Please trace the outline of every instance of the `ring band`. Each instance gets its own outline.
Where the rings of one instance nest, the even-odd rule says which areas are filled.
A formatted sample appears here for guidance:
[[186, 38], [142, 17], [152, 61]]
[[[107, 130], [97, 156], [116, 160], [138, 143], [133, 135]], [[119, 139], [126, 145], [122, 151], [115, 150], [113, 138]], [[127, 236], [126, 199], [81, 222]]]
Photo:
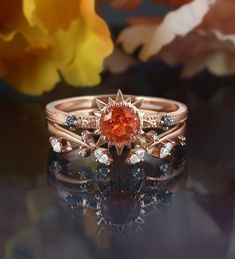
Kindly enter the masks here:
[[[139, 163], [144, 157], [146, 153], [158, 157], [163, 158], [169, 155], [174, 146], [179, 144], [184, 145], [185, 141], [184, 133], [185, 131], [185, 124], [188, 114], [187, 106], [182, 103], [176, 101], [160, 98], [123, 95], [119, 89], [117, 95], [90, 96], [71, 98], [55, 101], [46, 105], [46, 117], [48, 121], [48, 130], [52, 136], [50, 140], [53, 150], [57, 152], [67, 152], [76, 149], [79, 155], [86, 156], [94, 152], [95, 157], [98, 161], [107, 165], [112, 164], [112, 157], [110, 153], [110, 149], [113, 145], [120, 156], [124, 147], [128, 147], [130, 151], [125, 162], [132, 164]], [[83, 130], [79, 135], [76, 130], [80, 130]]]
[[[58, 100], [50, 103], [46, 106], [46, 118], [50, 121], [54, 122], [61, 125], [74, 126], [75, 124], [77, 128], [92, 129], [96, 129], [96, 117], [94, 113], [98, 107], [102, 109], [105, 101], [108, 99], [110, 103], [115, 97], [115, 95], [99, 95], [95, 96], [89, 96], [70, 98]], [[188, 110], [186, 105], [180, 102], [175, 101], [161, 98], [151, 97], [146, 97], [130, 95], [123, 95], [123, 100], [124, 98], [128, 101], [131, 100], [134, 106], [141, 109], [145, 114], [143, 116], [143, 128], [154, 128], [162, 125], [168, 127], [175, 125], [182, 122], [186, 120], [188, 115]], [[122, 96], [121, 92], [119, 89], [117, 96]], [[72, 119], [71, 116], [74, 116], [75, 123]]]

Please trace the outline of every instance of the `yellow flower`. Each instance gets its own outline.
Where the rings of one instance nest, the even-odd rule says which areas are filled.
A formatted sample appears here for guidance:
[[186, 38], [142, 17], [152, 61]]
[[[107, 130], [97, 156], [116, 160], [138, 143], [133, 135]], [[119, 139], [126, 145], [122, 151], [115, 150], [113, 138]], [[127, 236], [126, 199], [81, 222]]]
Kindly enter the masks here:
[[108, 28], [104, 21], [95, 13], [95, 0], [6, 0], [2, 0], [0, 12], [0, 77], [3, 78], [17, 90], [26, 93], [36, 95], [51, 90], [60, 79], [60, 73], [69, 84], [81, 86], [91, 86], [99, 83], [103, 65], [103, 61], [112, 51], [113, 47], [112, 42]]

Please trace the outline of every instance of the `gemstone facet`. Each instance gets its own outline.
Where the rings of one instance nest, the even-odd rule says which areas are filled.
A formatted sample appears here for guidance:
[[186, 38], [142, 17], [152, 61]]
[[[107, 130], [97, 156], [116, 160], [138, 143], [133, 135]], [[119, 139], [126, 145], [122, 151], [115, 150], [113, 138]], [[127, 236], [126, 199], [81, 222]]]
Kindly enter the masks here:
[[129, 144], [131, 141], [131, 137], [134, 136], [138, 135], [140, 131], [140, 120], [139, 115], [134, 112], [130, 107], [124, 106], [115, 106], [113, 107], [112, 107], [106, 112], [101, 115], [100, 122], [100, 130], [102, 135], [106, 137], [109, 142], [113, 144]]
[[170, 153], [174, 145], [172, 144], [174, 143], [169, 143], [171, 142], [167, 143], [161, 148], [160, 153], [160, 158], [164, 158], [168, 156], [169, 154], [170, 156]]
[[75, 127], [77, 124], [77, 120], [76, 116], [72, 115], [69, 115], [66, 120], [66, 124], [70, 127]]
[[170, 127], [171, 126], [173, 122], [172, 118], [167, 115], [166, 115], [162, 117], [161, 123], [166, 127]]
[[80, 146], [78, 149], [77, 154], [82, 157], [85, 157], [87, 155], [87, 151], [86, 147]]
[[130, 157], [130, 162], [131, 164], [135, 164], [143, 160], [144, 157], [146, 153], [147, 152], [143, 149], [140, 148], [136, 150]]
[[83, 142], [88, 143], [92, 141], [93, 141], [93, 133], [88, 131], [89, 130], [86, 130], [81, 133], [81, 138]]
[[54, 137], [51, 137], [49, 140], [51, 144], [53, 151], [57, 153], [61, 153], [62, 151], [63, 146], [61, 142], [60, 142], [58, 138]]
[[97, 160], [101, 163], [106, 165], [110, 165], [112, 161], [112, 160], [107, 150], [103, 148], [98, 148], [94, 151], [94, 155]]
[[138, 155], [134, 154], [132, 155], [131, 155], [130, 159], [130, 163], [133, 164], [135, 164], [141, 161], [137, 156]]

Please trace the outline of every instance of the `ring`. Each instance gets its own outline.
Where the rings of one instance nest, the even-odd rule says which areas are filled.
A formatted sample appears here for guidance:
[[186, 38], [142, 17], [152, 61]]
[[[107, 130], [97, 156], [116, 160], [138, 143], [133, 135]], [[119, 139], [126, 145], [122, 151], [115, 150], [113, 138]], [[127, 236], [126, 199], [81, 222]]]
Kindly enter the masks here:
[[122, 154], [124, 147], [127, 147], [130, 151], [126, 159], [126, 163], [133, 164], [137, 163], [143, 160], [146, 154], [162, 158], [167, 157], [175, 146], [185, 144], [185, 121], [187, 120], [188, 112], [187, 106], [180, 102], [161, 98], [124, 95], [118, 90], [117, 95], [90, 96], [77, 97], [59, 100], [49, 103], [46, 107], [46, 116], [48, 123], [48, 130], [51, 135], [50, 142], [54, 151], [60, 153], [76, 150], [77, 154], [83, 156], [87, 156], [93, 153], [96, 159], [101, 163], [108, 165], [112, 164], [113, 158], [110, 152], [114, 146], [118, 155]]

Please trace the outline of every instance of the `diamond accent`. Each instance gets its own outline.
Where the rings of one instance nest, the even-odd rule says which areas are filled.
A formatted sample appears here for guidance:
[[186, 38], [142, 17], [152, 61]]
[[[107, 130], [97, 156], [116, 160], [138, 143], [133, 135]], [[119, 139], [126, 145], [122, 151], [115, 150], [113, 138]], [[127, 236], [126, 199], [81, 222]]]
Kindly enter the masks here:
[[173, 144], [169, 142], [170, 143], [167, 143], [161, 148], [160, 153], [160, 158], [164, 158], [168, 156], [169, 154], [170, 156], [170, 153], [174, 145]]
[[83, 142], [87, 143], [87, 142], [89, 138], [88, 134], [85, 133], [87, 132], [82, 132], [81, 137]]
[[152, 136], [152, 139], [155, 143], [158, 139], [158, 134], [156, 133]]
[[130, 163], [133, 164], [135, 164], [141, 161], [136, 154], [132, 154], [134, 155], [131, 155], [130, 159]]
[[101, 163], [106, 165], [110, 165], [111, 163], [111, 158], [108, 152], [109, 151], [103, 148], [98, 148], [94, 151], [94, 155], [97, 160]]
[[92, 141], [93, 141], [93, 133], [87, 130], [83, 131], [81, 134], [81, 138], [83, 142], [88, 143]]
[[136, 155], [141, 159], [143, 159], [145, 155], [146, 151], [143, 149], [137, 149], [136, 151]]
[[82, 157], [85, 157], [87, 154], [87, 149], [85, 147], [81, 146], [78, 148], [77, 154]]
[[61, 153], [62, 152], [62, 148], [63, 148], [62, 144], [59, 139], [55, 137], [51, 137], [49, 140], [51, 144], [53, 151], [57, 153]]
[[99, 148], [94, 151], [94, 156], [97, 158], [101, 157], [104, 153], [105, 149], [103, 148]]
[[157, 132], [152, 130], [152, 131], [147, 132], [146, 135], [146, 139], [147, 141], [153, 143], [151, 142], [156, 142], [158, 140], [158, 136]]
[[109, 163], [109, 158], [107, 154], [103, 154], [99, 159], [100, 162], [107, 165], [111, 163]]
[[143, 160], [144, 156], [145, 156], [146, 152], [145, 150], [140, 148], [141, 149], [137, 149], [130, 157], [130, 162], [131, 164], [135, 164]]

